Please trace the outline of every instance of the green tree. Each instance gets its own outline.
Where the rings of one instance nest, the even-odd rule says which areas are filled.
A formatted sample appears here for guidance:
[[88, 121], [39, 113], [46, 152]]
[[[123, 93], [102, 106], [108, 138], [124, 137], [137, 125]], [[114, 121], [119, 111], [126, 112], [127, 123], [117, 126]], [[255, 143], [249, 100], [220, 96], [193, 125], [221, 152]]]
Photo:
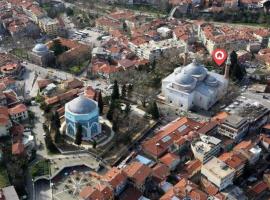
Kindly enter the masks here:
[[112, 103], [111, 102], [110, 107], [108, 111], [106, 116], [107, 118], [107, 119], [111, 121], [113, 118], [114, 113], [114, 109], [112, 105], [114, 104]]
[[117, 132], [119, 128], [118, 125], [118, 119], [114, 120], [113, 119], [112, 126], [112, 130], [115, 132]]
[[68, 50], [68, 49], [67, 47], [62, 45], [60, 40], [59, 39], [55, 39], [54, 41], [53, 39], [53, 43], [50, 49], [51, 50], [54, 52], [55, 56], [57, 56]]
[[126, 86], [127, 85], [123, 84], [121, 94], [121, 96], [123, 99], [126, 98], [127, 88], [126, 90]]
[[56, 148], [52, 140], [52, 138], [50, 132], [47, 132], [45, 138], [45, 142], [47, 149], [51, 152], [55, 152], [56, 150]]
[[54, 137], [54, 142], [57, 143], [61, 142], [61, 134], [59, 129], [56, 129]]
[[241, 67], [238, 62], [238, 60], [237, 53], [234, 51], [232, 51], [230, 55], [231, 64], [230, 67], [230, 77], [233, 79], [240, 80], [244, 77], [245, 73], [245, 71], [241, 69]]
[[72, 8], [68, 7], [67, 6], [66, 11], [67, 16], [73, 16], [74, 14], [74, 12]]
[[95, 139], [94, 138], [92, 146], [94, 150], [95, 148], [96, 150], [97, 143]]
[[82, 141], [82, 135], [83, 137], [82, 132], [82, 125], [78, 123], [76, 129], [76, 134], [74, 143], [78, 145], [81, 145]]
[[101, 90], [100, 90], [96, 92], [97, 94], [96, 93], [94, 98], [96, 102], [97, 100], [98, 104], [98, 105], [100, 113], [101, 115], [103, 113], [103, 109], [104, 105], [102, 95]]
[[52, 118], [52, 125], [54, 129], [59, 129], [61, 127], [61, 123], [60, 118], [57, 111], [53, 113]]
[[149, 106], [148, 111], [149, 115], [150, 113], [152, 117], [154, 119], [159, 119], [160, 115], [157, 105], [155, 101], [153, 101]]
[[120, 96], [119, 92], [119, 88], [117, 80], [114, 81], [113, 90], [111, 96], [111, 98], [112, 100], [119, 99]]
[[131, 107], [130, 103], [126, 103], [126, 106], [124, 111], [126, 115], [127, 117], [131, 111]]

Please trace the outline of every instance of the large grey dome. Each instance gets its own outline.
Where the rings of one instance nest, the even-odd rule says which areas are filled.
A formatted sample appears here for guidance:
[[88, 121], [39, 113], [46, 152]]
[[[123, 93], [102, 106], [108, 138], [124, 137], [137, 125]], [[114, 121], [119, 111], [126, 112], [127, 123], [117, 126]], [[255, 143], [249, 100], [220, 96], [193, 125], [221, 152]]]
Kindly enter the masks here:
[[81, 95], [81, 96], [78, 97], [74, 99], [68, 103], [68, 107], [69, 111], [70, 111], [76, 114], [86, 114], [90, 113], [96, 109], [97, 107], [97, 106], [96, 102]]
[[180, 74], [177, 74], [175, 78], [175, 82], [181, 85], [188, 85], [186, 86], [191, 85], [193, 84], [195, 80], [191, 75], [182, 73], [178, 73]]
[[43, 54], [48, 52], [48, 47], [44, 44], [38, 43], [40, 44], [36, 44], [32, 51], [38, 54]]
[[207, 73], [207, 70], [202, 66], [197, 63], [195, 62], [197, 61], [194, 61], [188, 65], [184, 68], [184, 73], [189, 74], [198, 79], [201, 81], [202, 80], [206, 77]]

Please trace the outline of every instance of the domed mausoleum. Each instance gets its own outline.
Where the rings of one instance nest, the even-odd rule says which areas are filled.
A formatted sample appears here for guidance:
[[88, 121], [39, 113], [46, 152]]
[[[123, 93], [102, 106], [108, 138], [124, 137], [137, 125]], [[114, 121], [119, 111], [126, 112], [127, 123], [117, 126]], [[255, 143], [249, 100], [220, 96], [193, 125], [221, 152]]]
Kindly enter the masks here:
[[48, 48], [45, 44], [39, 43], [38, 44], [37, 43], [29, 54], [29, 57], [32, 62], [38, 65], [43, 66], [47, 66], [51, 63], [52, 63], [55, 57], [54, 58], [54, 53], [48, 49]]
[[96, 101], [90, 99], [82, 95], [65, 104], [65, 108], [66, 130], [66, 134], [71, 137], [75, 139], [77, 125], [80, 124], [82, 125], [83, 133], [82, 131], [83, 136], [83, 140], [90, 140], [101, 132], [101, 128], [99, 122], [99, 109]]
[[182, 67], [176, 68], [173, 73], [168, 76], [162, 80], [162, 93], [168, 103], [171, 103], [176, 106], [183, 110], [188, 110], [193, 107], [197, 107], [202, 109], [207, 110], [217, 102], [221, 98], [227, 93], [228, 83], [228, 79], [224, 76], [213, 72], [209, 72], [203, 65], [201, 65], [194, 60], [193, 62], [186, 66]]

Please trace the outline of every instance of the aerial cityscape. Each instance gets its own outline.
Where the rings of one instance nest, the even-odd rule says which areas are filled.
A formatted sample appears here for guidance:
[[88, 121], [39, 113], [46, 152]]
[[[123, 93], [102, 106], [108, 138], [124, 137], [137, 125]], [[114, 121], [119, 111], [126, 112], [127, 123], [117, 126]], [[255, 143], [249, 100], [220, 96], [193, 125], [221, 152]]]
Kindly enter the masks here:
[[270, 0], [0, 0], [0, 200], [270, 200]]

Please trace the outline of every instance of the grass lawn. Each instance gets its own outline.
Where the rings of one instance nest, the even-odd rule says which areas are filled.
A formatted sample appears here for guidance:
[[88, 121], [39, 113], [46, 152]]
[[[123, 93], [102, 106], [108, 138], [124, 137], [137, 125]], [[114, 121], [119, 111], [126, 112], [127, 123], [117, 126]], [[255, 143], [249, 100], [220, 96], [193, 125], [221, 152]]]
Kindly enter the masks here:
[[86, 61], [83, 63], [78, 65], [72, 66], [74, 67], [69, 68], [69, 72], [73, 74], [78, 75], [84, 71], [88, 65], [88, 61]]
[[6, 187], [10, 185], [8, 175], [6, 170], [2, 165], [0, 168], [0, 188]]
[[26, 50], [24, 49], [15, 49], [11, 51], [11, 53], [20, 58], [24, 59], [28, 59], [28, 55]]
[[31, 170], [31, 174], [33, 179], [40, 176], [49, 175], [49, 167], [50, 165], [48, 160], [41, 160], [39, 161], [32, 166], [30, 170]]

